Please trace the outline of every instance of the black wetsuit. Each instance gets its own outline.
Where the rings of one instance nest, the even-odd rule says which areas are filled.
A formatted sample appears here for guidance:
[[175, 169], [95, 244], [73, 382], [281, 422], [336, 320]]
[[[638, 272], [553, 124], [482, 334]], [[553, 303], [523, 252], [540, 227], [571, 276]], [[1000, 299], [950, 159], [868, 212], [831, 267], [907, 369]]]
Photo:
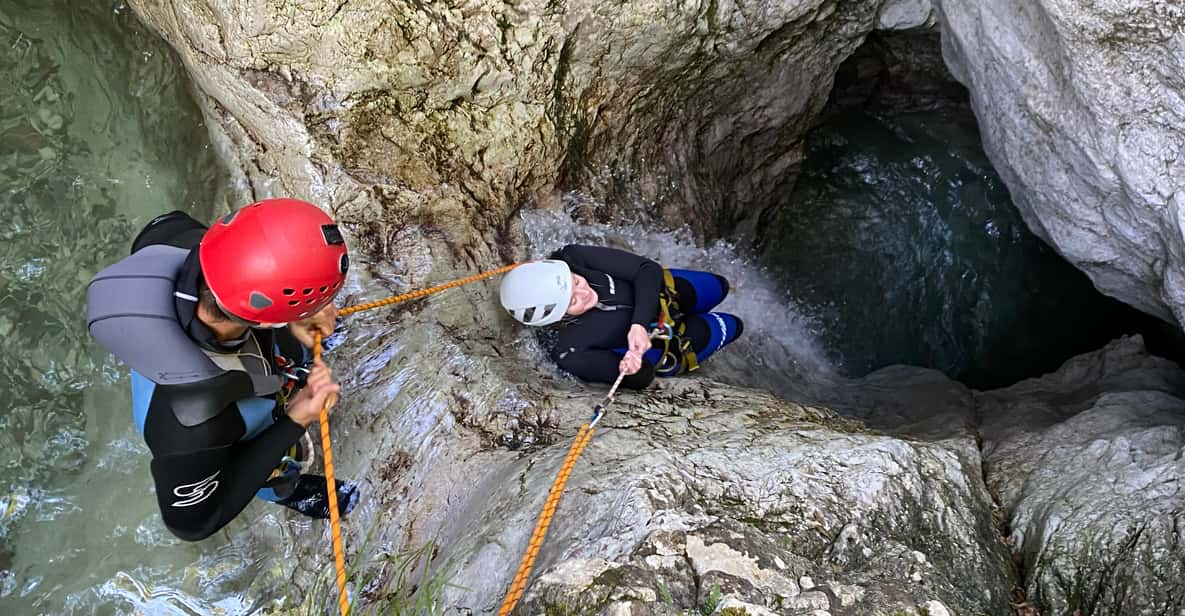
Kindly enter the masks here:
[[[301, 510], [265, 485], [282, 458], [291, 452], [306, 430], [286, 416], [282, 398], [293, 393], [299, 383], [290, 381], [288, 392], [267, 398], [252, 398], [236, 401], [215, 417], [191, 428], [180, 423], [170, 404], [168, 387], [158, 389], [151, 381], [133, 372], [133, 399], [137, 421], [153, 456], [151, 467], [163, 523], [179, 538], [194, 541], [206, 538], [232, 521], [256, 495]], [[196, 303], [182, 298], [176, 301], [178, 321], [195, 343], [209, 350], [237, 357], [251, 371], [279, 374], [304, 359], [305, 349], [288, 330], [250, 330], [243, 339], [229, 343], [218, 343], [213, 332], [196, 317]], [[163, 243], [191, 250], [176, 283], [178, 295], [197, 297], [200, 271], [196, 248], [205, 226], [184, 215], [171, 214], [157, 219], [142, 231], [133, 244], [133, 252], [147, 245]], [[295, 496], [308, 498], [310, 490], [317, 491], [316, 476], [292, 476], [292, 483], [306, 485]], [[339, 495], [350, 497], [352, 486], [344, 495], [339, 482]], [[284, 496], [292, 497], [292, 484]], [[345, 511], [347, 502], [338, 506]]]
[[[567, 263], [573, 272], [584, 277], [599, 299], [596, 307], [577, 317], [566, 317], [558, 325], [539, 330], [540, 341], [560, 368], [584, 380], [611, 383], [617, 378], [622, 355], [628, 347], [628, 332], [635, 323], [649, 331], [657, 320], [660, 308], [659, 296], [664, 286], [663, 267], [652, 260], [620, 250], [595, 246], [569, 245], [549, 256]], [[739, 337], [744, 325], [734, 315], [707, 313], [728, 294], [728, 281], [713, 274], [683, 270], [673, 270], [687, 275], [674, 275], [674, 297], [687, 314], [677, 316], [685, 337], [703, 358]], [[639, 372], [623, 378], [622, 387], [640, 389], [649, 385], [656, 376], [656, 362], [660, 352], [657, 348], [645, 354]], [[727, 332], [716, 322], [726, 323], [732, 330]]]

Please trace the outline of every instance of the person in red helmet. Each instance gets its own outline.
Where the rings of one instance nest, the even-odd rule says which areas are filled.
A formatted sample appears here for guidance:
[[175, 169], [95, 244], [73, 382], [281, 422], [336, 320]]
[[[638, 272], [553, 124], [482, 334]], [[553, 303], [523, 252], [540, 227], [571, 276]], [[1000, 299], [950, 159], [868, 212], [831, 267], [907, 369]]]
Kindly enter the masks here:
[[[94, 276], [88, 289], [88, 328], [102, 346], [130, 366], [134, 420], [153, 454], [151, 468], [163, 522], [177, 537], [192, 541], [203, 540], [233, 520], [254, 497], [275, 502], [315, 518], [329, 518], [325, 478], [300, 472], [314, 452], [305, 430], [318, 419], [322, 406], [332, 405], [340, 391], [325, 363], [310, 361], [316, 334], [331, 335], [337, 317], [333, 299], [343, 284], [349, 263], [345, 241], [330, 217], [314, 205], [293, 199], [271, 199], [253, 203], [218, 219], [209, 229], [180, 210], [165, 214], [148, 223], [133, 242], [131, 255]], [[357, 502], [356, 485], [342, 481], [337, 485], [339, 508], [346, 515]]]

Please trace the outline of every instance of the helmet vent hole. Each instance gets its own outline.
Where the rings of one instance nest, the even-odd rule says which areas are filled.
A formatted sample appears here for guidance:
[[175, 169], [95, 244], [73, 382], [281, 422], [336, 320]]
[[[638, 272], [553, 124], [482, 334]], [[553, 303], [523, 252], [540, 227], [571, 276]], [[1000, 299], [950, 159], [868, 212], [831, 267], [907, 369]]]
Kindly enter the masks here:
[[303, 291], [303, 295], [309, 295], [313, 292], [313, 288], [309, 287], [311, 288], [304, 288]]
[[305, 305], [312, 304], [317, 300], [315, 298], [313, 298], [305, 300]]
[[542, 318], [547, 318], [553, 313], [557, 306], [556, 304], [550, 304], [544, 307], [544, 313]]
[[294, 306], [299, 305], [300, 301], [298, 300], [289, 300], [288, 303], [289, 306]]
[[328, 286], [326, 285], [320, 286], [319, 293], [324, 293], [328, 290]]
[[272, 306], [272, 301], [265, 295], [257, 291], [252, 291], [249, 297], [249, 304], [253, 309], [262, 310]]
[[295, 294], [295, 289], [290, 288], [287, 288], [283, 289], [283, 294], [287, 296], [290, 296]]
[[525, 310], [523, 316], [523, 321], [528, 323], [534, 320], [535, 307], [530, 307]]

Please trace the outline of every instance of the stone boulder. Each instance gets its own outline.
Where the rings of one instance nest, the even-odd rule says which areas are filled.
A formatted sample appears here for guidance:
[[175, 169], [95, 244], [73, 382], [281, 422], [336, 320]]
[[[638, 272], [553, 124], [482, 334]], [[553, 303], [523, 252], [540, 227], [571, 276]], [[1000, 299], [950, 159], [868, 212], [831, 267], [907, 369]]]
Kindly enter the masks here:
[[1138, 336], [1117, 341], [1100, 352], [1077, 357], [1052, 374], [1004, 389], [976, 394], [976, 404], [981, 420], [987, 482], [1008, 514], [1009, 541], [1019, 560], [1029, 600], [1055, 614], [1084, 614], [1165, 615], [1185, 611], [1185, 488], [1185, 374], [1173, 363], [1148, 356]]
[[[640, 395], [625, 395], [614, 405], [572, 475], [519, 613], [678, 614], [690, 609], [707, 613], [736, 601], [778, 614], [893, 614], [938, 602], [958, 613], [1003, 613], [1012, 587], [1012, 566], [991, 515], [991, 504], [977, 465], [966, 465], [955, 451], [940, 445], [879, 435], [823, 409], [795, 405], [754, 391], [689, 380], [675, 380]], [[467, 472], [473, 486], [509, 486], [513, 489], [478, 487], [455, 503], [444, 525], [457, 530], [440, 547], [457, 559], [452, 573], [465, 590], [445, 591], [445, 607], [482, 613], [494, 609], [520, 556], [571, 435], [570, 428], [556, 446], [503, 459], [505, 466]], [[556, 407], [562, 424], [575, 427], [585, 413], [584, 403]]]

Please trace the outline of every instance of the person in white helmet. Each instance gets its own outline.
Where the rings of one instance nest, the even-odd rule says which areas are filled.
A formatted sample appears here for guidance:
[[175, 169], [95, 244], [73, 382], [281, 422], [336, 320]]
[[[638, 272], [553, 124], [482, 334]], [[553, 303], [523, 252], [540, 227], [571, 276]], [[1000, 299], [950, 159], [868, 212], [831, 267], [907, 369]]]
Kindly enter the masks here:
[[744, 323], [735, 315], [712, 311], [729, 294], [729, 282], [721, 276], [701, 271], [664, 268], [652, 260], [620, 250], [595, 246], [569, 245], [551, 255], [550, 259], [523, 264], [505, 275], [500, 290], [501, 305], [519, 322], [541, 328], [540, 340], [560, 368], [586, 381], [612, 383], [620, 373], [626, 373], [621, 386], [639, 390], [649, 385], [656, 376], [676, 376], [694, 370], [711, 355], [740, 337]]

